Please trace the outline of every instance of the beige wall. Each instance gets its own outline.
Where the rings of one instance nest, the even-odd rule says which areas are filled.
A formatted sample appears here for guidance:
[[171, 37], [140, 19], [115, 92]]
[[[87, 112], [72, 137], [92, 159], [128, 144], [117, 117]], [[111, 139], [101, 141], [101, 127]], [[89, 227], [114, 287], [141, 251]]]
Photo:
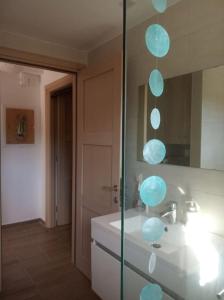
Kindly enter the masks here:
[[[2, 225], [9, 224], [40, 218], [42, 202], [41, 193], [42, 189], [41, 182], [42, 175], [41, 162], [41, 148], [42, 144], [41, 133], [41, 114], [40, 91], [40, 76], [38, 75], [8, 71], [0, 71], [0, 93], [1, 115], [1, 191]], [[6, 144], [6, 108], [11, 108], [30, 109], [34, 110], [35, 141], [32, 145]], [[21, 73], [23, 78], [21, 83], [20, 78]]]
[[[223, 208], [224, 202], [224, 172], [215, 171], [196, 168], [189, 168], [163, 165], [153, 167], [141, 162], [137, 162], [137, 128], [138, 106], [138, 86], [146, 83], [151, 69], [155, 66], [155, 61], [149, 54], [146, 49], [144, 41], [144, 34], [148, 25], [154, 22], [158, 22], [157, 17], [143, 23], [129, 31], [128, 40], [128, 92], [127, 99], [128, 103], [127, 118], [127, 132], [126, 137], [127, 147], [126, 151], [127, 157], [126, 167], [127, 165], [127, 201], [129, 206], [131, 206], [136, 196], [136, 176], [142, 174], [146, 177], [155, 174], [160, 175], [166, 179], [169, 188], [167, 200], [175, 200], [182, 204], [184, 199], [192, 197], [201, 205], [203, 213], [215, 223], [210, 227], [213, 231], [224, 234]], [[184, 0], [167, 10], [166, 14], [160, 16], [159, 22], [165, 26], [169, 32], [171, 37], [171, 50], [168, 56], [159, 61], [159, 67], [167, 78], [204, 69], [213, 67], [219, 65], [224, 65], [224, 25], [223, 20], [224, 0]], [[113, 54], [122, 49], [121, 39], [117, 38], [89, 54], [89, 62], [92, 63], [98, 62], [104, 56], [110, 58]], [[182, 188], [188, 193], [186, 197], [180, 195], [178, 187]], [[194, 139], [200, 136], [200, 127]], [[194, 91], [196, 96], [199, 91]]]
[[197, 167], [197, 168], [201, 166], [201, 127], [202, 119], [201, 121], [202, 115], [202, 71], [199, 71], [192, 74], [192, 87], [191, 108], [191, 118], [190, 131], [191, 129], [190, 136], [190, 146], [191, 144], [190, 151], [190, 166], [193, 167]]
[[94, 64], [101, 63], [104, 61], [110, 60], [116, 55], [118, 55], [122, 53], [122, 36], [118, 36], [118, 37], [106, 43], [90, 52], [88, 56], [88, 64], [90, 65]]

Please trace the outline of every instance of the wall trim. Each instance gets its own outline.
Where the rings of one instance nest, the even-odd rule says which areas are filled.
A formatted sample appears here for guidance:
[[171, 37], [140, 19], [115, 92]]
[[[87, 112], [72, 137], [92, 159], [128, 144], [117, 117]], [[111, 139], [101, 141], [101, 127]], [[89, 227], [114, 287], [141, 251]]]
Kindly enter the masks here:
[[10, 228], [18, 225], [29, 224], [38, 223], [36, 222], [40, 223], [44, 225], [45, 223], [42, 219], [38, 218], [37, 219], [33, 219], [25, 221], [13, 223], [2, 225], [2, 229]]
[[69, 60], [65, 60], [51, 57], [32, 53], [5, 47], [0, 47], [0, 60], [13, 63], [29, 65], [29, 66], [48, 69], [57, 71], [68, 72], [73, 72], [71, 73], [77, 72], [82, 69], [86, 67], [86, 65], [73, 61]]

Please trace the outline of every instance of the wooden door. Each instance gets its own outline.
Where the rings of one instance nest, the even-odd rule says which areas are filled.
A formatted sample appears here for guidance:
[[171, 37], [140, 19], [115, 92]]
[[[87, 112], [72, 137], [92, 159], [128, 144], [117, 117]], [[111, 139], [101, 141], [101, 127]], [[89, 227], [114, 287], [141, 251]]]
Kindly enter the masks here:
[[76, 226], [77, 230], [76, 243], [76, 263], [78, 267], [84, 274], [90, 278], [91, 274], [91, 218], [112, 213], [119, 210], [120, 159], [120, 139], [121, 103], [121, 62], [119, 58], [112, 61], [100, 66], [88, 68], [80, 72], [78, 76], [77, 126], [77, 212], [77, 221]]
[[72, 88], [67, 88], [64, 90], [60, 91], [53, 97], [54, 105], [54, 145], [55, 177], [54, 175], [55, 180], [54, 184], [55, 190], [56, 218], [56, 225], [60, 226], [62, 225], [71, 224], [72, 208]]

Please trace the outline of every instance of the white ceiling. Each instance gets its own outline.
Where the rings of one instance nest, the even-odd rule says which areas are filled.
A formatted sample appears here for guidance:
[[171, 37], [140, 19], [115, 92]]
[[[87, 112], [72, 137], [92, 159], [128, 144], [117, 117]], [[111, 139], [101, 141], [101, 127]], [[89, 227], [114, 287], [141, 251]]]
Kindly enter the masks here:
[[[122, 0], [0, 0], [0, 30], [15, 33], [42, 40], [74, 48], [78, 50], [89, 51], [95, 48], [99, 45], [121, 34], [122, 30]], [[144, 21], [149, 18], [155, 13], [151, 5], [151, 0], [128, 0], [129, 14], [129, 24], [135, 25]], [[181, 0], [168, 0], [170, 5]]]

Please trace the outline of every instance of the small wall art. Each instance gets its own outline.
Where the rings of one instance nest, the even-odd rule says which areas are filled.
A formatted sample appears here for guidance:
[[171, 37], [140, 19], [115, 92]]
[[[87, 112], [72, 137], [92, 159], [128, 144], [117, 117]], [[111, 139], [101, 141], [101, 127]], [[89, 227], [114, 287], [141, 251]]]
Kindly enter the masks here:
[[25, 109], [6, 108], [6, 144], [34, 144], [35, 140], [34, 127], [34, 110], [26, 109]]

